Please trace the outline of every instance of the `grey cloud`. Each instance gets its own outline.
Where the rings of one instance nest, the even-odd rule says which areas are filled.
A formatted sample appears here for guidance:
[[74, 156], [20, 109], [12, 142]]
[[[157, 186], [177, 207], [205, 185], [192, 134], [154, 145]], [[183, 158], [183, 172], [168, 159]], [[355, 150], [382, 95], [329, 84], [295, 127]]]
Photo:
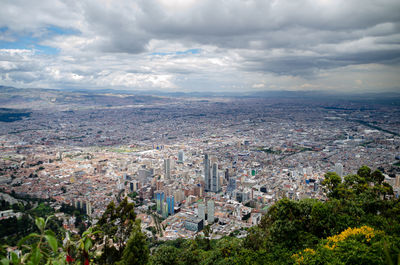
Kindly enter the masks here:
[[31, 83], [31, 82], [40, 78], [39, 74], [36, 72], [12, 72], [8, 74], [8, 77], [13, 80], [24, 83]]
[[266, 57], [244, 57], [242, 60], [241, 68], [246, 71], [267, 72], [271, 72], [280, 75], [285, 75], [302, 76], [306, 78], [310, 78], [321, 70], [329, 69], [351, 65], [376, 63], [387, 64], [400, 64], [400, 50], [397, 49], [383, 51], [379, 50], [364, 52], [353, 51], [347, 54], [321, 55], [310, 56], [304, 55], [287, 55], [277, 58], [265, 56]]
[[145, 46], [151, 38], [146, 32], [139, 28], [136, 22], [135, 11], [131, 6], [123, 3], [121, 6], [115, 5], [111, 5], [106, 8], [98, 3], [98, 1], [89, 1], [84, 4], [84, 13], [85, 19], [89, 26], [87, 27], [97, 35], [101, 36], [98, 46], [102, 51], [109, 52], [138, 53], [145, 51]]
[[[148, 76], [156, 80], [158, 76], [164, 85], [175, 80], [184, 80], [185, 85], [195, 87], [209, 85], [214, 81], [223, 84], [240, 82], [240, 75], [253, 74], [258, 77], [262, 74], [281, 76], [290, 75], [310, 79], [321, 71], [344, 66], [375, 63], [389, 65], [398, 65], [400, 58], [400, 4], [398, 0], [366, 1], [348, 1], [274, 0], [268, 1], [246, 0], [217, 1], [213, 0], [195, 1], [181, 1], [185, 7], [172, 6], [173, 0], [165, 5], [158, 0], [112, 1], [87, 0], [81, 1], [45, 0], [41, 1], [16, 0], [3, 2], [0, 11], [0, 27], [9, 28], [0, 38], [10, 40], [14, 36], [9, 32], [43, 34], [45, 28], [52, 25], [59, 27], [72, 28], [80, 32], [78, 41], [59, 35], [42, 43], [60, 49], [62, 54], [48, 57], [36, 55], [24, 56], [0, 54], [0, 73], [14, 73], [7, 78], [21, 78], [25, 82], [36, 81], [15, 73], [40, 73], [46, 66], [50, 69], [48, 73], [32, 75], [50, 84], [64, 83], [70, 85], [78, 85], [78, 81], [74, 81], [74, 74], [82, 76], [79, 82], [94, 86], [97, 79], [112, 84], [121, 84], [124, 79], [129, 86], [137, 84]], [[154, 51], [150, 45], [155, 39], [166, 45], [173, 42], [188, 48], [214, 47], [196, 55], [190, 55], [193, 60], [185, 60], [172, 56], [162, 59], [149, 56]], [[229, 70], [230, 76], [223, 72]], [[209, 77], [208, 82], [202, 79]]]
[[80, 17], [80, 12], [78, 2], [57, 0], [43, 0], [39, 1], [19, 0], [6, 0], [1, 2], [0, 15], [0, 27], [6, 27], [13, 31], [20, 32], [18, 33], [25, 32], [25, 33], [33, 31], [37, 32], [37, 30], [43, 27], [51, 26], [66, 27], [66, 28], [79, 26], [78, 22]]
[[[329, 6], [324, 6], [324, 2], [306, 1], [230, 1], [228, 5], [223, 1], [199, 1], [194, 3], [192, 7], [170, 10], [154, 0], [139, 0], [136, 5], [124, 4], [120, 6], [123, 10], [112, 7], [104, 10], [101, 6], [86, 5], [85, 17], [94, 31], [104, 38], [100, 45], [101, 50], [109, 52], [140, 53], [146, 50], [146, 46], [151, 39], [159, 39], [197, 43], [201, 45], [214, 45], [222, 49], [248, 49], [259, 50], [260, 67], [250, 58], [249, 66], [242, 69], [262, 71], [263, 70], [279, 74], [292, 74], [313, 73], [314, 69], [335, 67], [350, 64], [359, 64], [367, 62], [388, 63], [388, 52], [379, 52], [378, 44], [399, 44], [399, 40], [392, 35], [399, 32], [400, 10], [400, 2], [387, 0], [383, 1], [325, 1]], [[357, 46], [349, 47], [346, 53], [321, 52], [320, 45], [340, 45], [348, 42], [360, 40], [366, 36], [377, 37], [370, 48], [371, 53], [364, 53], [362, 57], [358, 57], [359, 53]], [[265, 51], [277, 48], [284, 49], [281, 56], [263, 61]], [[292, 49], [318, 54], [315, 56], [291, 56]], [[389, 53], [395, 58], [390, 62], [397, 61], [399, 47], [392, 47]]]

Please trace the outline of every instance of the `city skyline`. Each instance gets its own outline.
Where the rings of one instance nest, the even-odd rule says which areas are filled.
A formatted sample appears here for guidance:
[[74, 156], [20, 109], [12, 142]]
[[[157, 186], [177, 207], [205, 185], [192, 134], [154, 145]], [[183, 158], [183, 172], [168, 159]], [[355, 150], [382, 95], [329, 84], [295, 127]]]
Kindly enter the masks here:
[[0, 0], [0, 247], [1, 263], [44, 264], [312, 264], [328, 262], [334, 264], [387, 264], [400, 262], [400, 219], [400, 10], [400, 1], [261, 0], [80, 0]]
[[0, 85], [29, 88], [150, 90], [190, 92], [196, 91], [235, 92], [278, 90], [345, 92], [399, 92], [400, 70], [399, 17], [400, 5], [399, 1], [358, 1], [232, 1], [228, 3], [221, 1], [166, 1], [162, 0], [142, 1], [60, 1], [33, 2], [27, 1], [3, 1], [0, 13]]

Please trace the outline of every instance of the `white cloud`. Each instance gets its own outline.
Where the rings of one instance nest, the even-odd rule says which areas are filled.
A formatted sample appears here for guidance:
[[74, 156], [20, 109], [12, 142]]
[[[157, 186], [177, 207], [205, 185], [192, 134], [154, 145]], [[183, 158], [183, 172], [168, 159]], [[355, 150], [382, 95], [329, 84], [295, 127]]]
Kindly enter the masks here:
[[264, 88], [267, 86], [263, 83], [256, 83], [258, 84], [254, 84], [253, 83], [252, 88]]
[[0, 61], [0, 70], [4, 71], [8, 71], [12, 70], [17, 69], [17, 67], [15, 63], [7, 61]]
[[[395, 90], [398, 83], [398, 73], [400, 57], [400, 2], [395, 0], [371, 1], [289, 0], [271, 1], [241, 0], [223, 1], [165, 0], [107, 1], [90, 0], [80, 1], [46, 0], [38, 2], [17, 0], [3, 2], [0, 11], [0, 41], [18, 44], [21, 37], [30, 36], [28, 43], [33, 42], [22, 49], [0, 49], [0, 76], [3, 84], [43, 87], [60, 87], [105, 88], [191, 90], [312, 89]], [[59, 53], [49, 54], [41, 51], [39, 45], [56, 48]], [[201, 52], [184, 53], [191, 49], [197, 49]], [[70, 33], [56, 32], [70, 29]], [[360, 71], [360, 66], [367, 66]]]

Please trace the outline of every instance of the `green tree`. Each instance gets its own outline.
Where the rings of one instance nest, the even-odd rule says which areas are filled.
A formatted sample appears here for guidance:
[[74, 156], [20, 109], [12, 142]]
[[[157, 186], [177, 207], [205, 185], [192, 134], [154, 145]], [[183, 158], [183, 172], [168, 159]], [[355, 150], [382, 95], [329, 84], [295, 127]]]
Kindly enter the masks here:
[[296, 264], [366, 264], [392, 264], [389, 262], [397, 259], [396, 254], [399, 254], [398, 248], [400, 243], [399, 238], [395, 238], [385, 235], [384, 231], [376, 230], [367, 226], [363, 226], [358, 228], [349, 228], [339, 234], [320, 241], [317, 247], [313, 249], [310, 248], [302, 250], [292, 256], [292, 258]]
[[94, 248], [94, 245], [92, 239], [96, 234], [101, 233], [101, 231], [93, 231], [93, 227], [90, 227], [89, 229], [82, 233], [82, 237], [77, 240], [75, 244], [76, 244], [76, 248], [78, 251], [76, 258], [76, 260], [78, 260], [83, 264], [89, 264], [90, 257], [94, 256], [93, 252]]
[[149, 263], [153, 265], [173, 265], [178, 263], [178, 259], [180, 255], [180, 251], [176, 247], [164, 244], [157, 248], [157, 249], [153, 255], [152, 255]]
[[104, 213], [96, 225], [96, 230], [102, 231], [101, 237], [97, 236], [96, 242], [100, 244], [104, 243], [104, 247], [102, 255], [97, 261], [101, 264], [113, 264], [121, 259], [127, 241], [135, 225], [135, 221], [136, 215], [134, 211], [134, 203], [128, 203], [126, 196], [116, 208], [114, 202], [111, 202], [107, 207]]
[[[18, 258], [16, 254], [14, 253], [11, 254], [11, 260], [12, 264], [36, 264], [45, 263], [48, 261], [52, 260], [54, 264], [63, 264], [64, 257], [63, 253], [58, 253], [58, 242], [54, 232], [50, 230], [45, 230], [46, 227], [49, 221], [52, 216], [50, 216], [45, 220], [40, 217], [35, 220], [36, 225], [40, 233], [32, 233], [25, 237], [19, 241], [18, 246], [22, 251], [22, 256]], [[26, 242], [31, 242], [27, 245]]]
[[329, 172], [325, 174], [325, 178], [322, 182], [323, 189], [327, 192], [327, 196], [330, 198], [338, 198], [339, 196], [339, 186], [341, 183], [341, 178], [334, 172]]
[[53, 214], [54, 214], [54, 209], [47, 204], [46, 204], [42, 202], [35, 208], [31, 210], [30, 209], [30, 214], [36, 217], [44, 217], [49, 216]]
[[[65, 249], [58, 241], [55, 234], [52, 230], [46, 229], [48, 226], [53, 216], [50, 216], [45, 220], [41, 217], [35, 219], [35, 223], [39, 232], [30, 234], [19, 241], [15, 252], [11, 252], [9, 259], [6, 255], [4, 248], [0, 251], [0, 264], [27, 264], [31, 265], [42, 264], [53, 264], [55, 265], [70, 264], [75, 261], [77, 262], [73, 264], [89, 264], [89, 259], [93, 254], [94, 246], [92, 242], [92, 238], [97, 232], [93, 232], [93, 227], [84, 232], [81, 238], [77, 234], [78, 238], [75, 240], [70, 240], [68, 232], [65, 241]], [[20, 252], [21, 256], [19, 258], [16, 252]]]
[[[352, 194], [359, 195], [367, 190], [369, 186], [366, 178], [357, 174], [355, 175], [349, 175], [344, 177], [344, 184], [347, 189], [351, 191]], [[362, 174], [365, 175], [367, 174]]]
[[146, 240], [146, 236], [141, 230], [140, 224], [140, 220], [136, 220], [126, 246], [124, 249], [121, 261], [117, 264], [122, 265], [136, 265], [147, 264], [149, 256], [149, 249]]
[[371, 175], [372, 180], [373, 182], [378, 184], [381, 185], [385, 178], [381, 171], [377, 170], [375, 170]]
[[357, 175], [361, 177], [362, 179], [363, 177], [366, 181], [370, 181], [372, 180], [371, 177], [371, 170], [368, 166], [364, 165], [360, 167], [357, 172]]

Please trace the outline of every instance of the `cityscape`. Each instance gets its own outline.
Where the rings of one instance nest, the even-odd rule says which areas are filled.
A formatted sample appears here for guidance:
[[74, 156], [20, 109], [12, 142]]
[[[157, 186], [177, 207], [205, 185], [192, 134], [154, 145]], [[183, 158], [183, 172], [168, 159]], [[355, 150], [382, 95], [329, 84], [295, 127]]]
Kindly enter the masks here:
[[371, 1], [295, 0], [41, 0], [0, 0], [0, 264], [111, 265], [265, 265], [383, 265], [400, 264], [400, 0]]
[[[234, 98], [230, 97], [192, 98], [160, 98], [153, 96], [146, 102], [131, 104], [112, 103], [113, 96], [102, 106], [93, 106], [88, 103], [65, 110], [63, 103], [58, 103], [60, 95], [55, 95], [35, 102], [41, 107], [11, 122], [1, 122], [1, 189], [6, 193], [54, 200], [54, 207], [59, 207], [64, 203], [83, 209], [94, 223], [103, 213], [108, 203], [135, 193], [129, 200], [135, 203], [135, 209], [145, 231], [151, 236], [150, 227], [159, 227], [157, 237], [163, 240], [194, 237], [207, 224], [211, 225], [213, 239], [236, 233], [245, 237], [245, 229], [258, 224], [271, 205], [283, 198], [298, 200], [306, 198], [326, 200], [326, 194], [320, 186], [326, 172], [335, 172], [341, 177], [356, 173], [360, 165], [367, 165], [372, 168], [381, 170], [385, 175], [385, 181], [393, 185], [395, 196], [399, 195], [400, 110], [398, 106], [336, 100], [317, 101], [312, 98], [295, 99], [291, 98]], [[64, 226], [74, 229], [74, 220], [65, 215]], [[3, 99], [11, 88], [4, 88]], [[78, 96], [72, 92], [65, 92], [69, 96]], [[2, 114], [12, 116], [6, 110]]]

